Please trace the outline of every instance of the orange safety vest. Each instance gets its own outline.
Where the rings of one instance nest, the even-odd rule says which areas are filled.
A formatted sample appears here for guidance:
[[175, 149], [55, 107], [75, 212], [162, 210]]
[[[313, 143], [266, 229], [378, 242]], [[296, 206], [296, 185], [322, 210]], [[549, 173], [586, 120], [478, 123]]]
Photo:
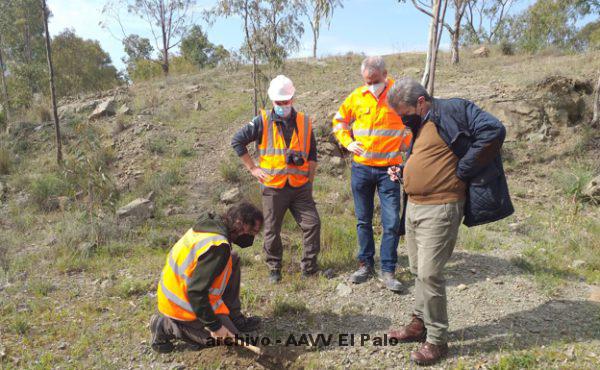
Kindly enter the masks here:
[[345, 100], [333, 119], [333, 133], [341, 144], [346, 147], [353, 141], [357, 141], [363, 144], [365, 151], [361, 156], [354, 155], [353, 160], [358, 163], [370, 166], [391, 166], [401, 164], [403, 160], [402, 153], [407, 151], [410, 144], [411, 134], [405, 127], [400, 117], [387, 103], [387, 93], [395, 81], [388, 79], [387, 85], [378, 100], [369, 90], [367, 86], [363, 86], [353, 91]]
[[[229, 243], [226, 237], [215, 233], [196, 232], [191, 228], [173, 247], [167, 257], [157, 292], [158, 308], [161, 313], [176, 320], [189, 321], [197, 319], [187, 295], [187, 288], [188, 282], [197, 266], [198, 258], [212, 247], [226, 244], [229, 249]], [[222, 299], [222, 295], [227, 286], [232, 270], [232, 260], [230, 256], [225, 268], [213, 282], [209, 291], [209, 300], [215, 314], [229, 315], [229, 311]]]
[[[265, 110], [261, 110], [261, 114], [263, 125], [263, 131], [261, 143], [258, 147], [259, 161], [259, 167], [263, 169], [266, 173], [270, 175], [269, 179], [263, 182], [264, 186], [275, 188], [283, 188], [287, 182], [293, 187], [299, 187], [307, 183], [309, 179], [309, 171], [308, 154], [310, 150], [311, 142], [312, 122], [304, 113], [296, 112], [296, 123], [297, 129], [293, 134], [289, 148], [286, 147], [286, 143], [282, 133], [280, 132], [274, 120], [273, 121], [270, 113], [268, 116]], [[300, 166], [286, 163], [286, 157], [288, 153], [294, 153], [304, 157], [304, 164]]]

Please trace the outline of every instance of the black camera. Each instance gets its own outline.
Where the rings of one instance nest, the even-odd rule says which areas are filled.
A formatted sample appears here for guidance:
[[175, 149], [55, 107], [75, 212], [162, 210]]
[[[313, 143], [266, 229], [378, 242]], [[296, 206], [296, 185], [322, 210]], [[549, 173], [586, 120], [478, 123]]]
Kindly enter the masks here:
[[303, 157], [301, 155], [294, 153], [288, 153], [286, 157], [286, 163], [291, 165], [300, 166], [304, 165], [305, 161]]

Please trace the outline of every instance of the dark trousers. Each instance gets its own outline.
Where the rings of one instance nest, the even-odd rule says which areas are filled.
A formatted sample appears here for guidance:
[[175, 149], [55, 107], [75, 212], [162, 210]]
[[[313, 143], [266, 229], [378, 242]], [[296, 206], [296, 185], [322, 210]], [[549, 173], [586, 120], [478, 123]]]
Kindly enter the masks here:
[[262, 196], [264, 219], [264, 248], [266, 255], [266, 262], [271, 270], [281, 270], [283, 249], [280, 235], [283, 219], [288, 208], [303, 232], [303, 254], [301, 262], [302, 270], [309, 273], [317, 270], [317, 257], [320, 250], [320, 219], [312, 193], [312, 184], [308, 183], [300, 187], [295, 188], [288, 185], [280, 189], [262, 186]]
[[397, 249], [399, 241], [400, 214], [401, 206], [400, 185], [390, 179], [387, 173], [387, 167], [377, 167], [364, 165], [352, 162], [351, 183], [355, 207], [355, 213], [357, 220], [357, 233], [359, 245], [358, 259], [362, 263], [374, 266], [375, 246], [373, 232], [374, 197], [376, 189], [379, 196], [381, 208], [381, 220], [383, 231], [380, 250], [381, 262], [381, 270], [385, 272], [394, 272], [397, 264]]
[[[222, 297], [223, 301], [230, 311], [230, 315], [217, 315], [223, 325], [234, 334], [239, 334], [239, 332], [231, 320], [241, 316], [240, 286], [241, 278], [240, 262], [239, 256], [232, 250], [232, 273]], [[204, 325], [199, 320], [187, 321], [181, 321], [162, 315], [161, 325], [163, 333], [173, 339], [177, 339], [192, 343], [204, 345], [210, 337], [209, 331], [205, 329]]]

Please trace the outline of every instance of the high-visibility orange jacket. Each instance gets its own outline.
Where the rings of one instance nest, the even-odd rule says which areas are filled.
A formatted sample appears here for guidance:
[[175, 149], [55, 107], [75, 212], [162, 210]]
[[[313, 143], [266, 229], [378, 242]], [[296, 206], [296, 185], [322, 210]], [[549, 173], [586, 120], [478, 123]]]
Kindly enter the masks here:
[[[184, 235], [173, 247], [169, 253], [159, 282], [157, 295], [159, 312], [176, 320], [191, 321], [197, 318], [187, 296], [187, 285], [195, 269], [202, 267], [197, 265], [198, 258], [213, 246], [217, 246], [229, 248], [229, 242], [225, 236], [214, 233], [196, 232], [191, 228]], [[209, 291], [209, 300], [215, 314], [229, 315], [229, 310], [221, 298], [226, 288], [232, 271], [232, 260], [230, 256], [225, 268], [212, 284]]]
[[387, 94], [394, 82], [392, 79], [387, 79], [387, 85], [378, 99], [368, 90], [368, 86], [363, 86], [356, 89], [346, 98], [333, 119], [333, 132], [339, 142], [346, 148], [353, 141], [361, 142], [365, 151], [361, 156], [354, 155], [353, 160], [358, 163], [370, 166], [389, 166], [402, 164], [402, 153], [407, 151], [410, 144], [411, 134], [405, 127], [401, 119], [394, 110], [387, 105]]
[[[271, 177], [264, 181], [263, 185], [274, 188], [283, 188], [288, 181], [291, 187], [299, 187], [307, 183], [309, 179], [309, 167], [308, 154], [310, 150], [311, 142], [312, 123], [308, 116], [301, 112], [297, 112], [296, 117], [296, 124], [297, 128], [292, 137], [289, 148], [287, 148], [285, 140], [276, 123], [271, 119], [271, 115], [262, 110], [260, 111], [263, 122], [263, 136], [260, 145], [258, 146], [259, 162], [259, 166]], [[304, 164], [300, 166], [286, 163], [286, 158], [289, 152], [301, 156], [304, 160]]]

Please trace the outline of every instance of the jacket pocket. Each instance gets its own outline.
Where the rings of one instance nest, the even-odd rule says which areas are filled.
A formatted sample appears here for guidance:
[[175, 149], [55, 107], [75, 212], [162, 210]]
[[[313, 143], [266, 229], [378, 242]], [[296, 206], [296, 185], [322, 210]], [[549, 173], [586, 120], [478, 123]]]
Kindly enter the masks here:
[[468, 198], [465, 211], [468, 216], [467, 218], [472, 218], [474, 222], [487, 219], [497, 212], [501, 206], [502, 198], [500, 183], [502, 180], [501, 172], [497, 169], [496, 165], [492, 163], [471, 180], [469, 184], [468, 194]]

